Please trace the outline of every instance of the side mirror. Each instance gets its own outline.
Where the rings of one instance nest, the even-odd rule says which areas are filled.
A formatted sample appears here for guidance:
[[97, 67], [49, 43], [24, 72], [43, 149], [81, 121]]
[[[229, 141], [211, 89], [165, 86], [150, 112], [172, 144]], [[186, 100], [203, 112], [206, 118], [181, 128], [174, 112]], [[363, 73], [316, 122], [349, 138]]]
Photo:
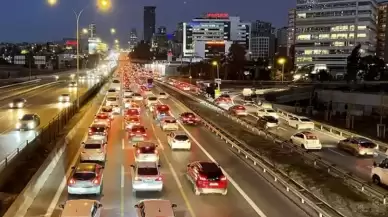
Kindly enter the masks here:
[[64, 209], [65, 205], [64, 207], [64, 204], [60, 204], [58, 207], [62, 209]]
[[134, 204], [134, 208], [138, 208], [140, 207], [136, 204], [135, 206]]
[[77, 168], [74, 166], [71, 167], [72, 171], [73, 170]]
[[98, 204], [98, 208], [102, 208], [104, 206], [102, 204]]
[[159, 165], [158, 163], [158, 167], [161, 167], [160, 163]]
[[190, 167], [190, 164], [187, 164], [187, 167]]
[[177, 206], [177, 204], [172, 204], [172, 208], [176, 208]]

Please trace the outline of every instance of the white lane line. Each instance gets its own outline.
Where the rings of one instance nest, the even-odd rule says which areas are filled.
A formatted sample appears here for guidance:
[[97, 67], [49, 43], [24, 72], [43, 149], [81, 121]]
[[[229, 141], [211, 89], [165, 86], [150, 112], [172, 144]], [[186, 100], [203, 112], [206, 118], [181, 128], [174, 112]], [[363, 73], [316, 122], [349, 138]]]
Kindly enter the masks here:
[[126, 149], [125, 148], [125, 141], [123, 137], [121, 144], [122, 142], [122, 150]]
[[[224, 170], [223, 171], [223, 172], [228, 179], [234, 186], [236, 189], [241, 195], [248, 203], [257, 214], [261, 217], [267, 217], [264, 213], [255, 203], [245, 192], [229, 174]], [[178, 123], [181, 127], [187, 134], [191, 139], [193, 141], [197, 144], [197, 145], [208, 158], [212, 161], [218, 164], [217, 162], [195, 138], [179, 121]], [[172, 99], [173, 102], [184, 111], [190, 110], [185, 108], [176, 101], [177, 100]]]
[[330, 148], [328, 150], [336, 154], [346, 157], [347, 156], [343, 154]]
[[125, 184], [125, 170], [124, 165], [121, 165], [121, 183], [120, 181], [121, 185], [121, 188], [124, 188]]

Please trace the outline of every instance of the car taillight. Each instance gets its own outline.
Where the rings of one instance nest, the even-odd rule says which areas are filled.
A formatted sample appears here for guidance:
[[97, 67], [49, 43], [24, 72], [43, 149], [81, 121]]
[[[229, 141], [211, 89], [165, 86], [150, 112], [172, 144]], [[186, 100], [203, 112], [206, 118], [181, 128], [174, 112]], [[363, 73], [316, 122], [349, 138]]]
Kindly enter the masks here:
[[222, 181], [226, 181], [228, 179], [224, 176], [222, 176], [220, 180]]
[[72, 185], [76, 183], [75, 178], [74, 180], [73, 178], [69, 180], [68, 184]]
[[154, 153], [157, 154], [158, 154], [158, 150], [155, 150]]
[[159, 176], [159, 177], [154, 180], [156, 181], [162, 181], [162, 177]]
[[143, 136], [147, 136], [147, 134], [145, 133], [142, 134]]
[[139, 154], [142, 152], [139, 150], [138, 149], [136, 153]]
[[93, 132], [92, 129], [89, 129], [89, 133], [92, 133]]
[[141, 181], [141, 179], [140, 178], [136, 176], [135, 179], [135, 181]]
[[97, 177], [92, 181], [93, 184], [98, 185], [100, 184], [100, 179], [101, 178]]
[[207, 179], [207, 178], [203, 176], [199, 176], [199, 180], [204, 181], [208, 180]]

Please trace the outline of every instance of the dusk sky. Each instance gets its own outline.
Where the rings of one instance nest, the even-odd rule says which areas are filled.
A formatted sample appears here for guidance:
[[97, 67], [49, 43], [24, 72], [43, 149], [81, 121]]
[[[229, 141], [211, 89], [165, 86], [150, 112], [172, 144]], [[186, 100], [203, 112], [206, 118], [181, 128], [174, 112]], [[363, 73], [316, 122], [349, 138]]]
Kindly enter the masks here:
[[[59, 4], [54, 7], [50, 7], [45, 0], [1, 0], [2, 11], [0, 22], [0, 42], [19, 42], [23, 41], [36, 42], [59, 40], [66, 37], [75, 37], [75, 16], [72, 11], [73, 9], [78, 11], [86, 7], [85, 11], [80, 20], [80, 27], [86, 27], [91, 23], [96, 23], [97, 29], [97, 33], [104, 41], [111, 42], [116, 38], [121, 41], [121, 45], [125, 45], [129, 37], [129, 32], [132, 27], [137, 28], [138, 36], [142, 38], [143, 14], [143, 6], [156, 6], [156, 19], [157, 27], [162, 25], [166, 26], [169, 33], [174, 31], [178, 22], [189, 21], [193, 18], [207, 12], [225, 12], [230, 14], [239, 16], [245, 21], [262, 20], [272, 22], [275, 27], [281, 27], [287, 25], [288, 9], [295, 7], [295, 0], [240, 0], [236, 1], [204, 0], [167, 0], [163, 1], [153, 0], [112, 0], [112, 11], [103, 13], [97, 10], [95, 0], [58, 0]], [[110, 35], [109, 28], [116, 28], [117, 33], [114, 38]]]

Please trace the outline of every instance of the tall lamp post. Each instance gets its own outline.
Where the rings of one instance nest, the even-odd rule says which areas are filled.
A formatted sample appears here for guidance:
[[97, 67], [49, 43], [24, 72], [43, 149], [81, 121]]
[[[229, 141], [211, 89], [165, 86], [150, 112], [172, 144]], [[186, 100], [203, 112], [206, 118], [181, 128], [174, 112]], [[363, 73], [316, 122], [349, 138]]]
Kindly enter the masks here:
[[[76, 10], [73, 10], [73, 12], [76, 18], [76, 32], [77, 36], [76, 37], [77, 43], [76, 54], [77, 52], [76, 60], [77, 64], [76, 79], [77, 84], [76, 95], [76, 104], [78, 109], [80, 108], [79, 93], [78, 80], [79, 82], [79, 73], [80, 69], [79, 64], [80, 59], [79, 54], [79, 36], [80, 31], [79, 26], [79, 21], [81, 16], [86, 8], [86, 7], [81, 10], [77, 12]], [[100, 10], [106, 10], [110, 8], [111, 7], [111, 3], [110, 0], [96, 0], [97, 6]], [[47, 3], [51, 6], [57, 5], [58, 4], [58, 0], [47, 0]], [[82, 30], [83, 32], [85, 31], [83, 30]]]
[[284, 78], [284, 68], [286, 61], [286, 59], [284, 58], [279, 58], [277, 62], [278, 62], [278, 64], [282, 65], [281, 81], [283, 84]]
[[[217, 74], [217, 79], [220, 79], [219, 70], [219, 65], [217, 61], [213, 61], [212, 64], [214, 66], [216, 66]], [[217, 88], [219, 92], [220, 90], [220, 84], [221, 83], [217, 82]]]

